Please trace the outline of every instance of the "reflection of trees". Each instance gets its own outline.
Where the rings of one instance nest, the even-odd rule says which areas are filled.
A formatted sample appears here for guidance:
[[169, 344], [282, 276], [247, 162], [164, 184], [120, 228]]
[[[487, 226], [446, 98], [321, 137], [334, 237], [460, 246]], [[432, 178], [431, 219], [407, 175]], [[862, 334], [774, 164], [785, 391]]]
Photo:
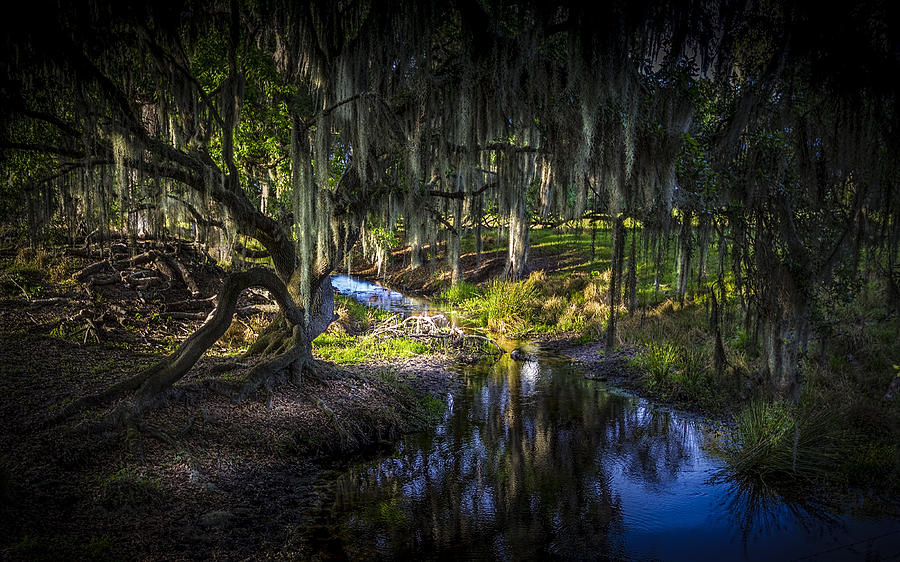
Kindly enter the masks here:
[[610, 417], [607, 427], [609, 447], [605, 454], [611, 455], [621, 463], [623, 472], [631, 479], [656, 489], [662, 488], [665, 484], [677, 478], [678, 473], [686, 463], [691, 462], [699, 446], [695, 432], [688, 422], [674, 418], [670, 413], [638, 405], [620, 409], [617, 416]]
[[810, 535], [825, 537], [831, 536], [840, 522], [834, 514], [834, 506], [829, 506], [813, 494], [807, 494], [808, 490], [793, 490], [793, 495], [784, 495], [779, 489], [753, 479], [737, 479], [725, 472], [721, 471], [712, 477], [711, 482], [727, 485], [728, 491], [722, 501], [728, 514], [734, 519], [734, 527], [746, 548], [751, 539], [789, 529], [802, 528]]
[[454, 413], [439, 431], [417, 443], [410, 442], [392, 458], [363, 473], [347, 476], [339, 492], [340, 511], [354, 513], [346, 525], [355, 542], [367, 544], [382, 554], [413, 550], [420, 554], [464, 552], [503, 557], [533, 557], [537, 552], [566, 557], [617, 557], [624, 556], [621, 506], [610, 485], [612, 462], [620, 463], [629, 476], [652, 485], [674, 479], [679, 467], [695, 449], [684, 423], [674, 423], [668, 414], [637, 407], [632, 400], [597, 391], [593, 384], [571, 376], [563, 364], [506, 361], [501, 361], [484, 375], [484, 383], [470, 386], [455, 402]]

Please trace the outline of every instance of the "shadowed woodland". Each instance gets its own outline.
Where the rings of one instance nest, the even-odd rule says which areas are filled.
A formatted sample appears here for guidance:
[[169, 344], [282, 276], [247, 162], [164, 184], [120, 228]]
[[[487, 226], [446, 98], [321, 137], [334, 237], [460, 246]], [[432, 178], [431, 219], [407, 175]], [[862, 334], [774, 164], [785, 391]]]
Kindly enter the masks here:
[[[525, 1], [378, 2], [260, 1], [142, 3], [83, 0], [63, 3], [32, 2], [4, 18], [0, 72], [0, 210], [3, 269], [3, 388], [21, 389], [29, 359], [15, 351], [21, 340], [49, 350], [47, 369], [94, 350], [108, 365], [86, 383], [50, 376], [46, 396], [3, 407], [6, 415], [36, 432], [140, 434], [170, 446], [178, 437], [158, 427], [159, 408], [176, 403], [187, 427], [210, 413], [210, 401], [277, 403], [279, 387], [318, 405], [317, 391], [353, 393], [353, 377], [328, 362], [328, 341], [340, 346], [354, 306], [334, 299], [331, 275], [360, 270], [467, 307], [491, 333], [535, 334], [538, 326], [614, 354], [633, 343], [644, 346], [630, 366], [644, 372], [646, 385], [667, 388], [668, 367], [654, 380], [654, 357], [667, 354], [665, 327], [647, 337], [645, 318], [692, 314], [706, 338], [697, 370], [734, 388], [735, 408], [762, 399], [790, 409], [811, 401], [810, 372], [824, 373], [824, 387], [852, 379], [873, 405], [855, 423], [885, 443], [896, 437], [900, 386], [898, 315], [900, 311], [900, 131], [896, 77], [900, 71], [900, 32], [895, 4], [876, 0], [824, 11], [818, 3], [773, 1], [576, 3]], [[475, 293], [544, 307], [495, 317]], [[395, 419], [386, 431], [343, 431], [352, 442], [395, 438], [406, 426]], [[900, 450], [879, 444], [879, 460], [897, 482]], [[679, 381], [682, 398], [717, 392], [713, 383], [692, 391]], [[738, 361], [732, 348], [737, 333], [752, 359]], [[363, 311], [349, 331], [368, 329], [376, 319]], [[394, 396], [409, 417], [417, 406], [403, 393]], [[217, 349], [237, 340], [240, 353], [218, 358]], [[14, 494], [10, 468], [3, 468], [4, 494]], [[850, 342], [850, 315], [865, 335]], [[5, 443], [15, 431], [4, 422]]]

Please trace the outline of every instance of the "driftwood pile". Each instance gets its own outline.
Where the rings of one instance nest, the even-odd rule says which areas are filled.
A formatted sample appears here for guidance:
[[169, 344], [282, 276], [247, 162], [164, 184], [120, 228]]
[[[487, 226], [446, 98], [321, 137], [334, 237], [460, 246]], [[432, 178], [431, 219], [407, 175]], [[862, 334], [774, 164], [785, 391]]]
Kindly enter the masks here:
[[426, 315], [415, 315], [401, 318], [396, 314], [383, 322], [373, 330], [373, 336], [384, 335], [441, 340], [456, 347], [501, 356], [504, 352], [497, 342], [483, 335], [467, 333], [458, 326], [453, 324], [448, 317], [441, 313], [430, 316]]
[[[86, 342], [92, 340], [100, 341], [111, 331], [119, 329], [140, 335], [145, 341], [152, 337], [150, 324], [138, 330], [132, 321], [138, 313], [145, 317], [152, 316], [161, 321], [204, 322], [215, 311], [224, 273], [206, 253], [194, 244], [182, 242], [166, 243], [154, 241], [139, 243], [136, 256], [126, 244], [114, 243], [102, 249], [100, 254], [69, 250], [75, 254], [97, 260], [73, 274], [72, 279], [81, 285], [88, 298], [78, 311], [58, 320], [57, 329], [64, 330], [66, 338], [76, 336]], [[264, 291], [250, 289], [242, 298], [242, 305], [236, 309], [238, 317], [277, 312], [278, 308]], [[157, 335], [170, 334], [175, 330], [186, 336], [193, 330], [191, 326], [171, 325]], [[117, 303], [130, 303], [135, 306], [121, 306]]]

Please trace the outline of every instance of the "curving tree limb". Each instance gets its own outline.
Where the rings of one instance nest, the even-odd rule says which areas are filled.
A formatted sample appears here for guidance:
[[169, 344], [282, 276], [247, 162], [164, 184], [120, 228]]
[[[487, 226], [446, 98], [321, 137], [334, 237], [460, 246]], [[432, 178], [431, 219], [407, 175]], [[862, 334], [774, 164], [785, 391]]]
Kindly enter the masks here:
[[242, 291], [254, 287], [267, 289], [274, 297], [292, 330], [291, 344], [288, 351], [256, 367], [251, 373], [252, 378], [262, 384], [265, 374], [270, 374], [311, 356], [310, 341], [304, 328], [304, 311], [295, 304], [284, 283], [269, 269], [255, 268], [250, 270], [236, 273], [228, 277], [218, 299], [218, 306], [205, 323], [182, 343], [173, 353], [145, 370], [98, 393], [84, 397], [74, 402], [49, 421], [56, 422], [66, 418], [83, 409], [105, 405], [130, 392], [135, 392], [134, 397], [126, 406], [117, 408], [110, 416], [114, 421], [137, 415], [150, 404], [162, 393], [184, 377], [200, 358], [227, 330], [235, 313], [238, 298]]

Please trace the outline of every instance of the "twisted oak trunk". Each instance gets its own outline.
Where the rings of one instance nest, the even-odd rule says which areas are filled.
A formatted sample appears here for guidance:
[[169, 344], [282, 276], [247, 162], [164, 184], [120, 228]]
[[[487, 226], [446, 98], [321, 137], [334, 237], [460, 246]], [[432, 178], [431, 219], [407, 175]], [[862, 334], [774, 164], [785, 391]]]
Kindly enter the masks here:
[[131, 415], [138, 413], [162, 393], [184, 377], [200, 358], [225, 332], [231, 324], [241, 292], [252, 287], [267, 289], [277, 301], [285, 320], [291, 328], [288, 348], [276, 356], [256, 366], [248, 376], [248, 383], [256, 388], [264, 381], [266, 375], [293, 366], [294, 373], [299, 373], [303, 363], [311, 359], [311, 339], [315, 336], [304, 327], [304, 313], [295, 303], [286, 286], [272, 271], [260, 267], [233, 274], [228, 277], [220, 294], [218, 305], [206, 322], [180, 345], [173, 353], [145, 370], [98, 393], [84, 397], [76, 401], [55, 417], [53, 421], [65, 418], [81, 409], [105, 405], [130, 392], [136, 393], [128, 409]]

